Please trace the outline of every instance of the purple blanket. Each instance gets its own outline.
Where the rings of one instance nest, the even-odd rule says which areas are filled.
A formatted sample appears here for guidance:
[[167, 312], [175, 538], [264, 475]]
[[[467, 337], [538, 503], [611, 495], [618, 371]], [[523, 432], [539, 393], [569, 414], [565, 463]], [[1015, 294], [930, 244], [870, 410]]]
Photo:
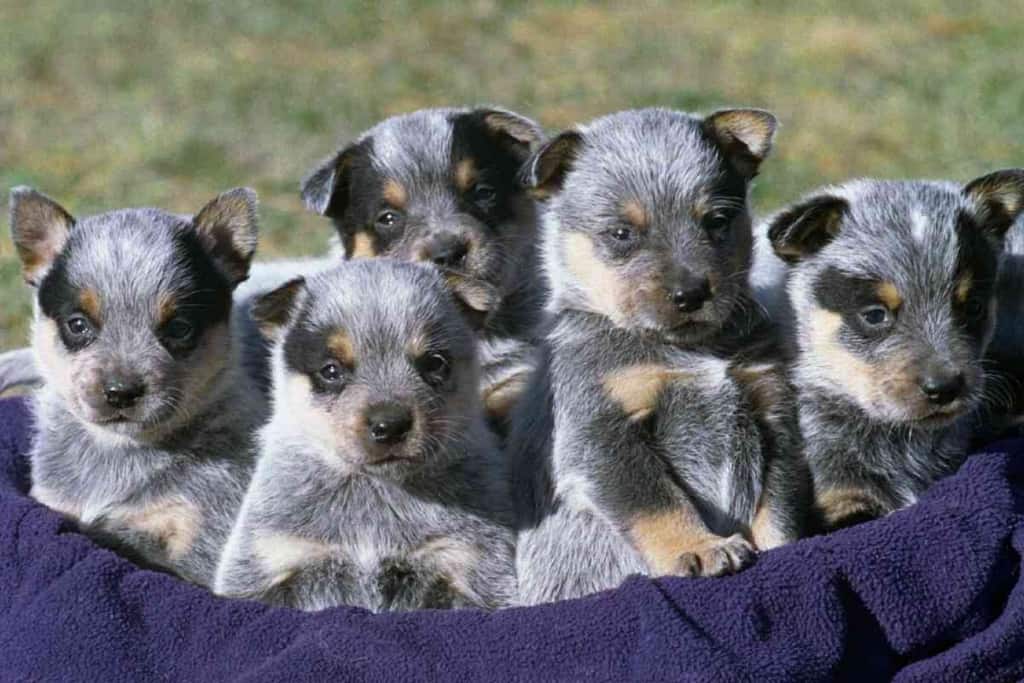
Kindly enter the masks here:
[[970, 459], [960, 473], [941, 484], [920, 504], [886, 519], [767, 553], [749, 570], [728, 579], [631, 579], [618, 590], [556, 605], [497, 612], [458, 611], [379, 615], [345, 607], [312, 614], [217, 598], [171, 577], [143, 570], [90, 542], [56, 514], [27, 498], [27, 411], [22, 401], [0, 401], [0, 680], [59, 681], [178, 680], [184, 681], [431, 680], [619, 681], [632, 680], [856, 680], [987, 681], [1016, 680], [1024, 676], [1024, 596], [1019, 569], [1024, 536], [1024, 441], [1004, 442]]

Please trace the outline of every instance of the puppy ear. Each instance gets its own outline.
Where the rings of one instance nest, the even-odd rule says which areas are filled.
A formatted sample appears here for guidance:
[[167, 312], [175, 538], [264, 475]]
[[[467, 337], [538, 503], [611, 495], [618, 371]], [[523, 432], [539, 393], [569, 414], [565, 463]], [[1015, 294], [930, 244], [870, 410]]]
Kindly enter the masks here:
[[475, 279], [469, 279], [460, 274], [448, 271], [442, 271], [445, 282], [457, 305], [470, 325], [475, 331], [483, 328], [491, 314], [495, 311], [501, 302], [500, 292], [492, 286]]
[[250, 310], [250, 315], [265, 338], [273, 341], [278, 337], [280, 332], [289, 321], [298, 304], [301, 294], [305, 289], [305, 278], [299, 277], [289, 281], [275, 289], [259, 296], [254, 300]]
[[247, 279], [250, 264], [258, 242], [258, 210], [256, 193], [248, 188], [235, 188], [219, 195], [203, 207], [192, 219], [192, 223], [203, 243], [234, 285]]
[[13, 242], [22, 265], [23, 276], [28, 285], [37, 286], [66, 243], [75, 220], [69, 213], [53, 200], [29, 187], [19, 186], [10, 190], [10, 227]]
[[737, 170], [749, 179], [756, 176], [761, 163], [769, 154], [778, 124], [776, 117], [768, 111], [756, 109], [728, 109], [717, 111], [709, 115], [704, 121], [704, 127], [708, 134], [717, 141], [721, 150]]
[[513, 112], [501, 109], [491, 108], [478, 108], [471, 113], [480, 120], [489, 133], [497, 137], [500, 142], [523, 163], [544, 139], [544, 133], [540, 126], [532, 120]]
[[1024, 210], [1024, 169], [1006, 169], [987, 174], [968, 183], [964, 188], [963, 193], [975, 207], [974, 215], [982, 229], [996, 239], [1002, 240], [1007, 231]]
[[791, 264], [817, 252], [829, 243], [838, 234], [843, 217], [848, 209], [846, 200], [832, 195], [824, 194], [807, 199], [781, 212], [772, 219], [768, 231], [768, 237], [776, 254], [783, 260]]
[[583, 141], [583, 135], [576, 131], [564, 131], [546, 143], [529, 159], [524, 168], [524, 183], [532, 192], [535, 197], [541, 199], [552, 196], [561, 190], [565, 178], [579, 154]]
[[344, 212], [348, 204], [352, 165], [355, 160], [368, 154], [369, 140], [350, 144], [322, 162], [304, 178], [301, 184], [301, 197], [307, 209], [318, 214], [331, 217], [340, 217]]

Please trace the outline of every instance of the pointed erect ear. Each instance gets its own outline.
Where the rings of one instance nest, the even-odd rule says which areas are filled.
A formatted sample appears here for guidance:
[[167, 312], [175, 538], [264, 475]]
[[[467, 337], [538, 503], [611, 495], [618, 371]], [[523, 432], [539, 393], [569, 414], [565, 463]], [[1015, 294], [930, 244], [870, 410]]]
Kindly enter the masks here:
[[258, 237], [258, 210], [256, 192], [247, 188], [235, 188], [219, 195], [203, 207], [192, 219], [193, 226], [211, 255], [235, 286], [248, 277], [249, 267], [257, 245]]
[[302, 293], [305, 289], [305, 279], [300, 277], [291, 280], [271, 291], [257, 297], [251, 306], [250, 315], [257, 325], [261, 333], [269, 340], [277, 339], [281, 331], [289, 321], [297, 307]]
[[318, 214], [331, 217], [340, 217], [344, 212], [348, 203], [352, 167], [355, 160], [368, 154], [371, 143], [369, 139], [350, 144], [323, 161], [304, 178], [301, 184], [301, 197], [307, 209]]
[[12, 189], [10, 193], [10, 229], [17, 254], [21, 262], [24, 280], [32, 286], [38, 285], [44, 275], [63, 248], [75, 223], [74, 218], [56, 202], [31, 188], [20, 186]]
[[974, 214], [977, 221], [984, 231], [1001, 241], [1007, 231], [1024, 210], [1024, 169], [1007, 169], [994, 172], [978, 178], [968, 183], [964, 188], [963, 193], [975, 207]]
[[826, 194], [809, 198], [783, 211], [772, 219], [768, 232], [768, 237], [776, 254], [786, 262], [792, 264], [817, 252], [829, 243], [838, 234], [842, 220], [848, 208], [847, 200], [831, 195]]
[[774, 115], [767, 111], [755, 109], [728, 109], [714, 112], [704, 120], [704, 127], [708, 134], [717, 141], [722, 151], [737, 170], [749, 179], [756, 176], [760, 165], [770, 152], [778, 123]]
[[490, 108], [481, 108], [473, 111], [474, 115], [479, 117], [486, 129], [498, 138], [521, 162], [525, 161], [536, 148], [544, 140], [544, 132], [536, 122], [510, 111]]
[[524, 183], [537, 198], [543, 199], [558, 193], [562, 188], [565, 178], [578, 156], [583, 143], [583, 135], [575, 131], [565, 131], [543, 145], [527, 163], [524, 169]]
[[445, 282], [455, 301], [467, 321], [474, 330], [482, 329], [490, 316], [501, 303], [501, 296], [497, 289], [478, 280], [467, 278], [460, 274], [448, 271], [442, 271]]

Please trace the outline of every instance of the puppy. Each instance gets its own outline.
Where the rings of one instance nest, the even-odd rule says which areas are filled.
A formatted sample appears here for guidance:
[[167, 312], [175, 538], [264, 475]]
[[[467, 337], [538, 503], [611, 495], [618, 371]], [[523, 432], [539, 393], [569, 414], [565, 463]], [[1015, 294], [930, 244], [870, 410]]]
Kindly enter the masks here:
[[1024, 218], [1019, 218], [1006, 234], [1004, 254], [996, 290], [997, 310], [995, 330], [986, 354], [986, 378], [988, 383], [986, 407], [979, 416], [975, 442], [986, 443], [1024, 424], [1024, 352], [1024, 297], [1020, 296], [1024, 288]]
[[35, 438], [31, 453], [32, 497], [78, 522], [83, 530], [145, 564], [172, 571], [191, 582], [208, 585], [250, 476], [254, 434], [266, 411], [263, 399], [240, 370], [231, 329], [232, 289], [245, 278], [257, 239], [256, 197], [250, 190], [236, 189], [219, 196], [190, 218], [151, 209], [124, 209], [77, 220], [52, 200], [25, 187], [11, 191], [11, 231], [26, 281], [36, 289], [32, 347], [45, 384], [34, 394]]
[[465, 606], [493, 608], [506, 604], [514, 594], [514, 537], [506, 467], [487, 427], [479, 403], [475, 339], [437, 273], [429, 267], [383, 259], [348, 263], [305, 280], [297, 279], [260, 298], [252, 308], [254, 317], [273, 339], [273, 416], [260, 434], [261, 453], [254, 477], [218, 571], [215, 591], [313, 611], [336, 605], [356, 605], [376, 611]]
[[863, 180], [820, 190], [770, 219], [767, 234], [776, 254], [790, 265], [788, 291], [795, 322], [797, 355], [793, 378], [799, 392], [800, 424], [812, 473], [821, 528], [827, 530], [874, 518], [911, 504], [936, 480], [956, 470], [964, 456], [972, 415], [987, 392], [982, 356], [992, 334], [995, 315], [995, 290], [1005, 233], [1024, 205], [1024, 171], [1011, 169], [981, 177], [965, 185], [918, 181], [892, 182]]
[[535, 204], [518, 181], [520, 168], [544, 137], [537, 123], [512, 112], [492, 108], [428, 109], [390, 118], [374, 126], [320, 164], [302, 183], [302, 196], [308, 208], [331, 219], [346, 259], [384, 256], [432, 264], [448, 273], [480, 330], [481, 391], [488, 413], [499, 427], [524, 386], [533, 365], [533, 332], [546, 295], [536, 272], [537, 221]]
[[517, 561], [521, 603], [529, 604], [573, 597], [616, 586], [630, 573], [716, 575], [738, 570], [750, 561], [756, 549], [772, 548], [799, 536], [808, 476], [800, 468], [793, 401], [770, 324], [752, 302], [747, 278], [751, 255], [751, 223], [747, 203], [748, 186], [769, 151], [777, 123], [771, 113], [755, 110], [724, 110], [703, 118], [669, 110], [650, 109], [616, 113], [558, 136], [541, 149], [528, 168], [530, 186], [547, 201], [544, 214], [544, 264], [551, 290], [551, 321], [536, 378], [516, 414], [511, 442], [515, 463], [521, 528]]

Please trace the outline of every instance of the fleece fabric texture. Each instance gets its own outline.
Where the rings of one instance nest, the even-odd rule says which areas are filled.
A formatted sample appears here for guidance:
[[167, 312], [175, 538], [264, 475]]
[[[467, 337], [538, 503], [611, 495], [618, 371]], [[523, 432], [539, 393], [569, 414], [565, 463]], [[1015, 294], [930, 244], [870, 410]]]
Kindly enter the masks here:
[[29, 411], [21, 400], [0, 401], [0, 680], [7, 681], [402, 681], [430, 680], [533, 681], [751, 681], [802, 680], [1006, 681], [1024, 678], [1024, 592], [1020, 572], [1024, 530], [1024, 440], [1002, 442], [971, 458], [959, 473], [936, 486], [920, 504], [873, 523], [762, 554], [754, 566], [734, 577], [718, 579], [632, 578], [617, 590], [559, 604], [489, 613], [467, 610], [375, 615], [350, 607], [307, 613], [223, 599], [167, 575], [142, 570], [84, 537], [58, 514], [27, 498]]

